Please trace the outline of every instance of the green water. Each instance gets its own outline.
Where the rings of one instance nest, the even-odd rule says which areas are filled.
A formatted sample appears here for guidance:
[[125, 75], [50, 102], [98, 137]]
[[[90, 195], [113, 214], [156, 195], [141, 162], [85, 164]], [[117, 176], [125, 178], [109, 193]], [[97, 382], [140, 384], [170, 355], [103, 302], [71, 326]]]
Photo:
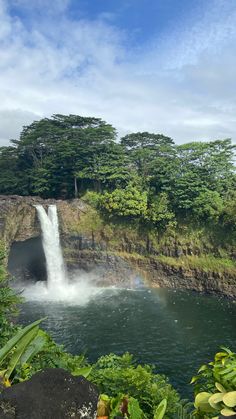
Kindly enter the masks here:
[[184, 397], [191, 396], [191, 387], [188, 383], [200, 365], [210, 360], [222, 344], [236, 351], [236, 304], [223, 298], [203, 295], [187, 291], [178, 291], [162, 289], [148, 289], [124, 290], [107, 290], [90, 300], [86, 305], [82, 306], [48, 302], [28, 302], [23, 305], [20, 317], [21, 322], [25, 324], [47, 315], [47, 319], [44, 323], [44, 328], [50, 332], [56, 342], [64, 344], [65, 348], [74, 354], [85, 352], [89, 360], [93, 362], [101, 355], [112, 352], [120, 354], [126, 351], [133, 353], [136, 359], [141, 362], [154, 364], [157, 372], [166, 374], [169, 378], [171, 383], [179, 390]]

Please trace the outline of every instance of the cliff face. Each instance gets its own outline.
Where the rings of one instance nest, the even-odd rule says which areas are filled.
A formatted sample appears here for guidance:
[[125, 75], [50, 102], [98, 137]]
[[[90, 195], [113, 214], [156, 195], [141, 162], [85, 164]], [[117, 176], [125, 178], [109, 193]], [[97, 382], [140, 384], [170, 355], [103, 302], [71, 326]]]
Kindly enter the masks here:
[[185, 289], [193, 290], [199, 292], [210, 293], [222, 295], [235, 299], [236, 297], [236, 271], [232, 272], [219, 272], [215, 270], [206, 270], [198, 268], [190, 268], [185, 266], [179, 267], [172, 266], [154, 257], [142, 258], [144, 257], [134, 256], [127, 256], [133, 266], [142, 276], [152, 283], [152, 286], [164, 288]]
[[38, 236], [40, 232], [39, 226], [36, 221], [36, 211], [33, 206], [34, 202], [32, 198], [26, 198], [15, 196], [7, 197], [9, 196], [0, 196], [0, 239], [5, 241], [7, 248], [15, 241], [19, 241]]
[[[8, 251], [14, 242], [23, 243], [30, 239], [40, 237], [41, 233], [35, 205], [40, 204], [45, 208], [52, 203], [57, 205], [60, 227], [61, 240], [65, 259], [69, 268], [80, 268], [90, 271], [96, 268], [100, 273], [101, 281], [112, 283], [123, 282], [139, 273], [153, 285], [159, 287], [184, 288], [207, 292], [214, 292], [236, 298], [236, 268], [218, 271], [213, 269], [196, 268], [187, 266], [178, 262], [175, 266], [171, 266], [167, 259], [169, 255], [177, 261], [194, 254], [197, 258], [203, 250], [205, 254], [212, 252], [210, 246], [205, 244], [203, 249], [200, 238], [196, 236], [194, 240], [186, 235], [181, 243], [175, 239], [168, 237], [162, 242], [143, 231], [139, 231], [128, 225], [121, 225], [110, 222], [105, 222], [96, 211], [79, 199], [68, 201], [56, 200], [46, 200], [36, 197], [0, 196], [0, 240], [4, 242]], [[166, 255], [166, 260], [158, 260], [159, 255]], [[28, 242], [28, 248], [32, 246]]]
[[[63, 249], [64, 257], [69, 268], [76, 269], [83, 269], [87, 271], [96, 270], [99, 274], [101, 284], [105, 283], [113, 284], [117, 282], [127, 282], [127, 278], [134, 275], [130, 264], [118, 255], [102, 252], [106, 247], [96, 234], [96, 241], [95, 240], [93, 211], [86, 222], [86, 226], [81, 220], [89, 211], [89, 207], [79, 199], [69, 201], [55, 200], [44, 200], [38, 197], [4, 196], [0, 196], [0, 239], [5, 245], [7, 255], [13, 255], [17, 262], [10, 260], [9, 266], [10, 272], [26, 280], [29, 276], [34, 279], [42, 279], [46, 268], [39, 265], [45, 264], [45, 260], [42, 256], [43, 249], [41, 245], [32, 239], [41, 237], [41, 230], [35, 205], [42, 205], [46, 210], [49, 205], [56, 204], [58, 212], [61, 241]], [[10, 252], [12, 244], [15, 251]], [[35, 253], [38, 253], [37, 258]]]
[[4, 241], [7, 248], [14, 242], [19, 241], [24, 241], [31, 238], [39, 237], [41, 233], [35, 205], [43, 205], [45, 209], [51, 204], [55, 204], [57, 205], [60, 222], [61, 231], [63, 235], [67, 234], [72, 231], [74, 225], [78, 223], [81, 211], [85, 210], [84, 205], [81, 200], [77, 200], [69, 202], [60, 200], [57, 201], [53, 200], [44, 200], [38, 197], [6, 196], [0, 196], [0, 240]]

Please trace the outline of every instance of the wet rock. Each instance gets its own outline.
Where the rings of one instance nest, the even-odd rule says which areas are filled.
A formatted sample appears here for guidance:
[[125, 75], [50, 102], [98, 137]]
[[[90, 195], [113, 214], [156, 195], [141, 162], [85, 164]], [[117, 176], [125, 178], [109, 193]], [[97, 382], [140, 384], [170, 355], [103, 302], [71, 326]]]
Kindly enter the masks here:
[[98, 392], [96, 387], [83, 377], [75, 377], [63, 369], [46, 369], [36, 374], [29, 380], [6, 389], [0, 394], [0, 419], [67, 419], [71, 418], [76, 419], [95, 419], [97, 410]]

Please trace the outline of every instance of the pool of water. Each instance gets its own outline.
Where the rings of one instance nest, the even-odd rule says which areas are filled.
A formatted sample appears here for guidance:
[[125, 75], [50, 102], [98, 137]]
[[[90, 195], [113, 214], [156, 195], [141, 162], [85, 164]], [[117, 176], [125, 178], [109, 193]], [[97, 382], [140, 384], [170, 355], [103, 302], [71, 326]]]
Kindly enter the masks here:
[[20, 320], [24, 325], [46, 315], [47, 319], [43, 324], [43, 328], [49, 332], [57, 343], [64, 344], [65, 349], [75, 354], [85, 352], [88, 359], [92, 362], [102, 355], [112, 352], [119, 354], [128, 351], [133, 354], [139, 362], [154, 364], [156, 372], [163, 373], [169, 377], [171, 383], [179, 390], [183, 397], [191, 396], [192, 389], [188, 383], [201, 364], [210, 360], [221, 345], [227, 346], [236, 351], [236, 304], [223, 298], [195, 293], [188, 291], [179, 291], [163, 289], [110, 289], [104, 290], [94, 296], [84, 305], [64, 303], [36, 301], [26, 302], [21, 309]]

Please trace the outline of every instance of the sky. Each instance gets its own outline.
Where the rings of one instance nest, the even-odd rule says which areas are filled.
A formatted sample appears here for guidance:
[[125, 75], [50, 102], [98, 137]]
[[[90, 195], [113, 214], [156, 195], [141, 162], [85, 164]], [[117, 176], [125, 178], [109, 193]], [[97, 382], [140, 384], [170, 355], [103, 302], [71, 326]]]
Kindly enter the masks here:
[[236, 143], [236, 0], [23, 0], [0, 0], [0, 145], [7, 145], [10, 139], [18, 137], [23, 126], [41, 118], [57, 113], [99, 117], [116, 127], [120, 136], [131, 132], [146, 131], [169, 135], [178, 143], [231, 138]]

